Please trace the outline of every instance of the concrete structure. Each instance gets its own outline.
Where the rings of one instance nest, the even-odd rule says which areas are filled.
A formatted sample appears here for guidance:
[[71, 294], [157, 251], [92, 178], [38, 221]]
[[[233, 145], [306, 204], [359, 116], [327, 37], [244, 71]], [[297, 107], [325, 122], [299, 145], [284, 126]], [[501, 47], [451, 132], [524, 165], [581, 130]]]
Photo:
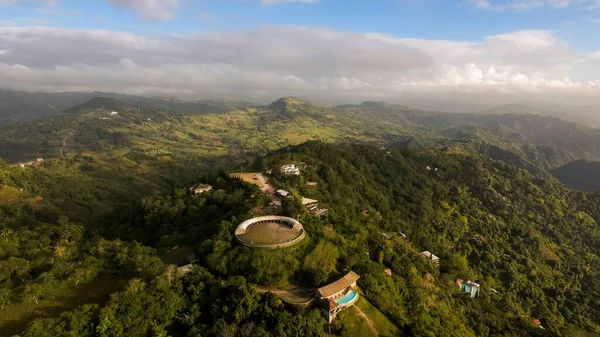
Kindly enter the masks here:
[[242, 244], [253, 247], [273, 249], [288, 247], [296, 244], [305, 238], [305, 232], [301, 223], [294, 219], [288, 217], [276, 216], [264, 216], [247, 220], [241, 223], [236, 229], [235, 234], [237, 238]]
[[306, 206], [310, 204], [318, 203], [318, 200], [307, 198], [303, 197], [302, 202], [303, 205]]
[[424, 251], [420, 253], [426, 257], [433, 263], [439, 266], [439, 262], [440, 258], [428, 251]]
[[320, 288], [316, 290], [316, 297], [321, 300], [322, 313], [330, 324], [334, 320], [337, 314], [342, 310], [355, 304], [359, 297], [358, 293], [354, 290], [356, 287], [356, 283], [360, 276], [351, 270], [350, 272], [338, 280], [326, 286]]
[[193, 264], [190, 263], [190, 264], [185, 265], [177, 268], [178, 276], [182, 277], [183, 276], [193, 270]]
[[198, 194], [212, 190], [212, 186], [207, 184], [199, 184], [192, 186], [190, 189], [191, 192], [195, 194]]
[[298, 175], [300, 174], [300, 170], [293, 164], [288, 164], [286, 165], [282, 165], [281, 168], [281, 173], [287, 175]]
[[318, 202], [314, 203], [311, 203], [306, 205], [307, 210], [312, 214], [318, 217], [320, 217], [328, 214], [328, 210], [327, 208], [323, 208], [319, 206]]
[[276, 191], [276, 194], [281, 197], [288, 197], [290, 193], [287, 191], [280, 189]]
[[25, 162], [17, 164], [18, 166], [22, 168], [29, 167], [38, 167], [43, 164], [44, 160], [43, 158], [38, 158], [34, 161]]
[[461, 279], [458, 279], [456, 283], [460, 288], [461, 293], [469, 294], [471, 298], [477, 297], [479, 293], [480, 289], [480, 285], [477, 283], [469, 281], [465, 282]]

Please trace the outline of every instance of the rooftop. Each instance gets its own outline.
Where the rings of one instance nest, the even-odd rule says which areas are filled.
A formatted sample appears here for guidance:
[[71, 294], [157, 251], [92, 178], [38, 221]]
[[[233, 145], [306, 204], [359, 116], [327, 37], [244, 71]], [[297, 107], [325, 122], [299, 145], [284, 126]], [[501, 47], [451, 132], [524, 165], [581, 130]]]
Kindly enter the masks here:
[[321, 297], [326, 298], [330, 297], [342, 291], [350, 286], [357, 281], [361, 277], [353, 271], [351, 271], [340, 279], [330, 284], [325, 286], [318, 289], [318, 293], [319, 293]]
[[303, 197], [302, 204], [304, 205], [313, 204], [311, 203], [316, 203], [319, 201], [317, 200]]
[[208, 184], [207, 184], [200, 183], [200, 184], [195, 185], [194, 184], [193, 189], [195, 189], [212, 188], [212, 186]]

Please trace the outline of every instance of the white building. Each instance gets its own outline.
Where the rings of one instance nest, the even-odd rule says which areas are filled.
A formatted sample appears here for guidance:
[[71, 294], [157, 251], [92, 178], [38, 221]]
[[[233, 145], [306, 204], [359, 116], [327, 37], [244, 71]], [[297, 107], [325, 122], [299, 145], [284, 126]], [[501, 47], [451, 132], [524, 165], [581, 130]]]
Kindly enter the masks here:
[[281, 197], [288, 197], [290, 193], [287, 191], [280, 189], [276, 191], [276, 194], [280, 196]]
[[440, 258], [428, 251], [424, 251], [420, 253], [426, 257], [435, 264], [439, 266], [439, 264]]
[[212, 186], [207, 184], [199, 184], [192, 186], [190, 189], [191, 192], [195, 194], [200, 194], [204, 192], [208, 192], [208, 191], [212, 190]]
[[288, 175], [298, 175], [300, 174], [300, 170], [293, 164], [288, 164], [286, 165], [282, 165], [281, 168], [281, 173]]

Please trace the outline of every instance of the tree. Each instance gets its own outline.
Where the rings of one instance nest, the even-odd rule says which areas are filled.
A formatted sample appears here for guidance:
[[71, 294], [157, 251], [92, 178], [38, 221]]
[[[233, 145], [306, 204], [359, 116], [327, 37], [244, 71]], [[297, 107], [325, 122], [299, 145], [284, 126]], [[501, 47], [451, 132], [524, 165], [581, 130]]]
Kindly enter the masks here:
[[25, 303], [26, 302], [33, 301], [36, 305], [39, 304], [38, 300], [39, 300], [43, 292], [43, 288], [42, 284], [36, 283], [26, 284], [25, 289], [23, 295]]
[[6, 288], [0, 288], [0, 297], [1, 309], [4, 309], [5, 304], [9, 304], [11, 300], [12, 295], [12, 291], [10, 289]]
[[3, 228], [0, 232], [0, 236], [4, 238], [7, 241], [13, 237], [14, 233], [14, 232], [12, 229], [8, 228]]

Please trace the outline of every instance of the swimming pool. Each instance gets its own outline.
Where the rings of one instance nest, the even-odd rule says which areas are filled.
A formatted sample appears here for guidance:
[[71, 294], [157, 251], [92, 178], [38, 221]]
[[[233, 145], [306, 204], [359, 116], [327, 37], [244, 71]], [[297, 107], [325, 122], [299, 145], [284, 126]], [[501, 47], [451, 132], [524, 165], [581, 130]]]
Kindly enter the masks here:
[[356, 291], [350, 291], [350, 292], [341, 298], [335, 301], [338, 305], [343, 305], [353, 301], [358, 295]]

